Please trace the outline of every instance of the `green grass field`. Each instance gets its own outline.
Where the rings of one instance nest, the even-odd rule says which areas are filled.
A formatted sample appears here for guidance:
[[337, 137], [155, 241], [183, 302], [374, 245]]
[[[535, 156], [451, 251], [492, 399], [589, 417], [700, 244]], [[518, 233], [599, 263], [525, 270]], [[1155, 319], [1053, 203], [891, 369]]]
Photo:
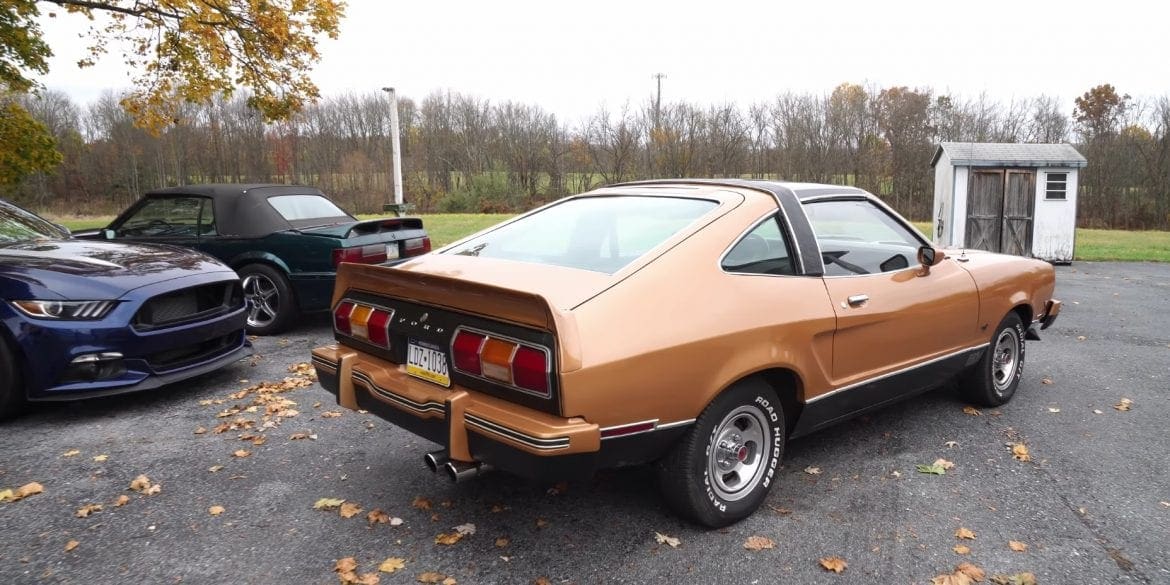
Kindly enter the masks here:
[[[1078, 229], [1076, 235], [1076, 245], [1075, 260], [1088, 261], [1145, 261], [1170, 262], [1170, 231], [1137, 231]], [[421, 216], [436, 248], [512, 217], [508, 214], [433, 214]], [[112, 217], [49, 217], [74, 231], [105, 227]], [[914, 223], [927, 236], [931, 227], [929, 222]], [[379, 216], [360, 216], [364, 219]]]

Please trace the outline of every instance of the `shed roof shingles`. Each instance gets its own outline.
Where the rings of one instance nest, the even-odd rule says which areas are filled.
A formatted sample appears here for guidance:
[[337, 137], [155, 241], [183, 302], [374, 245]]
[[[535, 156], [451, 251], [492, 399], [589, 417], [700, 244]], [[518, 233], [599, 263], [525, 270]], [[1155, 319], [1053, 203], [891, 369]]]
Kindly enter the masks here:
[[942, 142], [932, 158], [931, 165], [936, 165], [941, 155], [945, 151], [953, 166], [1052, 166], [1081, 167], [1087, 166], [1087, 160], [1070, 144], [980, 143]]

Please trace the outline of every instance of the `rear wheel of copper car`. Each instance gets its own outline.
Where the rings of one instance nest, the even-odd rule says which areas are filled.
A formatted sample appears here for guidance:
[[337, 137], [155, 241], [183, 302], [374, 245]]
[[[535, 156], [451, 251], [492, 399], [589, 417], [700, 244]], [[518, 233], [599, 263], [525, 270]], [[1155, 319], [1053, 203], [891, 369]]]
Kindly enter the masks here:
[[775, 393], [763, 380], [753, 378], [736, 384], [716, 398], [703, 412], [690, 430], [663, 460], [657, 463], [660, 488], [666, 501], [676, 512], [700, 524], [714, 528], [729, 525], [750, 515], [761, 505], [775, 480], [785, 441], [785, 419], [780, 402]]
[[0, 420], [9, 418], [18, 414], [23, 411], [27, 404], [14, 353], [4, 338], [0, 336]]
[[963, 398], [967, 401], [990, 407], [999, 406], [1006, 403], [1013, 397], [1022, 376], [1025, 354], [1025, 332], [1023, 322], [1019, 315], [1013, 312], [1006, 315], [993, 334], [990, 344], [982, 359], [960, 379], [960, 391]]

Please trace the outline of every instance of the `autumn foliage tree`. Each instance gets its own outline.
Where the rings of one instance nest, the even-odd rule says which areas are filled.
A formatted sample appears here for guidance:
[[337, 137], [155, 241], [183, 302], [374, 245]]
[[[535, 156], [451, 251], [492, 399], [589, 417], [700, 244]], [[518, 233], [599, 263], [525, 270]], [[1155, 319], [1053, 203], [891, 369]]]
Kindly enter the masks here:
[[[0, 0], [0, 93], [7, 97], [38, 88], [34, 76], [47, 73], [52, 50], [43, 40], [40, 16], [57, 17], [57, 11], [82, 15], [89, 19], [89, 55], [77, 64], [86, 68], [114, 51], [137, 72], [132, 89], [120, 102], [138, 126], [156, 133], [177, 120], [184, 103], [206, 103], [216, 96], [230, 97], [238, 88], [248, 92], [247, 103], [267, 121], [287, 119], [318, 97], [318, 89], [307, 74], [320, 57], [315, 44], [320, 35], [336, 38], [345, 3], [335, 0]], [[15, 177], [31, 168], [26, 164], [4, 172]], [[43, 162], [52, 156], [42, 154], [33, 159]], [[15, 156], [6, 153], [0, 160], [6, 162]], [[13, 149], [6, 140], [0, 149]], [[4, 124], [22, 123], [16, 118]], [[15, 111], [6, 107], [5, 116]]]

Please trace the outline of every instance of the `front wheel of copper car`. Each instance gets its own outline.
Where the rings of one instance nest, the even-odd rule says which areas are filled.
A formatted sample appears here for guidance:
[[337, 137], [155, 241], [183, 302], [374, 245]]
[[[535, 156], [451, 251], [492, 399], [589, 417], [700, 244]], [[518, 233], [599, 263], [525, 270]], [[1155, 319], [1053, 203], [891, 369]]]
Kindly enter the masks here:
[[1021, 379], [1025, 356], [1025, 327], [1019, 315], [1013, 312], [1005, 316], [993, 334], [990, 344], [983, 357], [960, 381], [960, 391], [963, 399], [984, 406], [994, 407], [1007, 403], [1014, 395]]
[[762, 504], [775, 480], [785, 441], [785, 419], [780, 402], [773, 390], [761, 379], [749, 379], [732, 386], [709, 404], [690, 430], [664, 459], [657, 463], [660, 488], [665, 500], [679, 514], [697, 523], [714, 528], [726, 526], [749, 516]]

